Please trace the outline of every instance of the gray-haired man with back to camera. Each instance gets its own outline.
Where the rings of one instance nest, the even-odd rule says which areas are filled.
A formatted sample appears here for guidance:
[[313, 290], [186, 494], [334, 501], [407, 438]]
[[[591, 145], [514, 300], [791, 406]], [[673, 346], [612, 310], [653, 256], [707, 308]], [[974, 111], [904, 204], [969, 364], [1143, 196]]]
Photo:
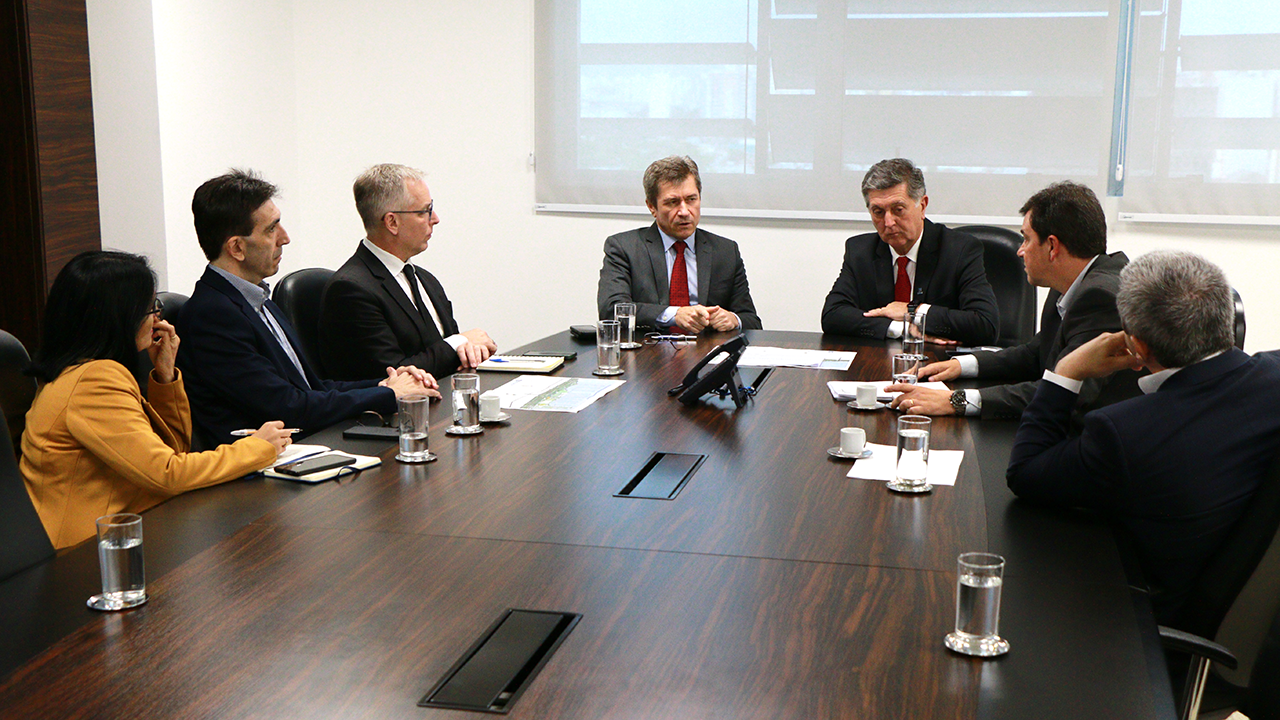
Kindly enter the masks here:
[[[1234, 301], [1223, 271], [1199, 256], [1180, 252], [1154, 252], [1136, 259], [1121, 272], [1117, 303], [1124, 332], [1102, 334], [1059, 360], [1051, 372], [1047, 369], [1022, 417], [1006, 471], [1009, 488], [1020, 497], [1070, 507], [1090, 508], [1106, 512], [1122, 530], [1118, 537], [1135, 548], [1158, 622], [1178, 627], [1178, 612], [1205, 565], [1242, 516], [1280, 448], [1280, 354], [1269, 352], [1250, 356], [1234, 347]], [[1144, 394], [1086, 414], [1081, 436], [1070, 437], [1071, 415], [1084, 382], [1143, 367], [1152, 373], [1138, 381]]]

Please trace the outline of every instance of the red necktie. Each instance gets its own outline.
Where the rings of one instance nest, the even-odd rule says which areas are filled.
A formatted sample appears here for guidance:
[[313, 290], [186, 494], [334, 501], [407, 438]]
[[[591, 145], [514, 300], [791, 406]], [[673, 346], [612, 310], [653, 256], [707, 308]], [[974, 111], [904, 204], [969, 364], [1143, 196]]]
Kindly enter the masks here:
[[898, 269], [894, 295], [894, 301], [897, 302], [909, 303], [911, 299], [911, 283], [908, 277], [907, 271], [907, 267], [909, 260], [907, 257], [899, 257], [897, 260]]
[[688, 245], [682, 240], [673, 244], [676, 254], [670, 277], [669, 300], [669, 306], [684, 307], [690, 305], [686, 262], [685, 264], [684, 251]]

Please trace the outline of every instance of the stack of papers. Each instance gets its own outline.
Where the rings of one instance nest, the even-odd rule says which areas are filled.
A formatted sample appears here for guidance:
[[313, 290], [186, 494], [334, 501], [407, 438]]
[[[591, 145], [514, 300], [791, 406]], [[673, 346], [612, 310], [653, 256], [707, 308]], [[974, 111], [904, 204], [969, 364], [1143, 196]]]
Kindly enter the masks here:
[[[874, 454], [869, 458], [857, 460], [846, 476], [850, 478], [883, 481], [887, 482], [894, 479], [896, 464], [896, 446], [867, 443], [866, 447], [872, 449]], [[928, 456], [928, 482], [936, 486], [955, 486], [964, 451], [930, 450]]]
[[[856, 389], [859, 384], [871, 384], [877, 386], [877, 399], [882, 402], [891, 402], [893, 398], [900, 396], [900, 392], [887, 392], [883, 389], [890, 385], [894, 384], [892, 380], [886, 381], [868, 381], [864, 382], [842, 381], [828, 381], [828, 386], [834, 399], [841, 401], [847, 401], [856, 400]], [[949, 391], [948, 386], [941, 382], [925, 382], [919, 383], [919, 387]]]
[[[361, 470], [381, 464], [381, 459], [373, 456], [356, 455], [336, 450], [332, 450], [326, 446], [316, 445], [291, 445], [282, 453], [272, 465], [263, 471], [264, 476], [272, 478], [311, 484], [322, 482], [343, 475], [348, 475]], [[356, 458], [355, 463], [301, 476], [295, 476], [275, 471], [275, 467], [310, 457], [320, 456], [327, 454]]]

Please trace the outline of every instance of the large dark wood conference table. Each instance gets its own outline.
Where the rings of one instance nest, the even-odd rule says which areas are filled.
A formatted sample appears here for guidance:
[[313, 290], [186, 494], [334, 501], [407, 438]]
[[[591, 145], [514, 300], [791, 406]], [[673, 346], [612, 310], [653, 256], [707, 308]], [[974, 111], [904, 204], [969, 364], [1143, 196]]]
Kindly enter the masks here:
[[[893, 495], [879, 482], [845, 478], [849, 465], [826, 455], [848, 421], [865, 428], [870, 442], [893, 444], [895, 412], [850, 412], [827, 391], [827, 380], [886, 379], [896, 343], [860, 342], [807, 333], [751, 332], [752, 344], [858, 351], [849, 372], [779, 368], [744, 409], [722, 400], [686, 408], [665, 392], [724, 335], [679, 348], [663, 343], [624, 353], [625, 384], [578, 414], [512, 411], [513, 419], [470, 438], [446, 437], [447, 411], [434, 406], [430, 442], [440, 460], [423, 466], [397, 463], [390, 443], [343, 440], [338, 426], [304, 440], [382, 457], [384, 463], [349, 480], [312, 486], [255, 478], [180, 496], [144, 514], [149, 603], [129, 612], [99, 615], [83, 605], [98, 583], [96, 548], [88, 542], [0, 585], [0, 716], [8, 718], [480, 718], [487, 714], [415, 706], [472, 643], [507, 607], [580, 613], [582, 618], [509, 712], [512, 718], [1148, 718], [1174, 715], [1147, 599], [1127, 585], [1113, 535], [1098, 519], [1014, 500], [1002, 481], [1014, 424], [935, 418], [932, 447], [966, 452], [957, 483], [923, 496]], [[950, 653], [941, 642], [954, 623], [956, 555], [987, 550], [1007, 557], [1000, 630], [1013, 649], [1003, 659], [979, 660]], [[705, 454], [708, 458], [673, 501], [614, 497], [655, 450]], [[523, 348], [579, 352], [558, 374], [587, 377], [595, 366], [595, 348], [564, 333]], [[493, 372], [481, 376], [486, 391], [512, 378]]]

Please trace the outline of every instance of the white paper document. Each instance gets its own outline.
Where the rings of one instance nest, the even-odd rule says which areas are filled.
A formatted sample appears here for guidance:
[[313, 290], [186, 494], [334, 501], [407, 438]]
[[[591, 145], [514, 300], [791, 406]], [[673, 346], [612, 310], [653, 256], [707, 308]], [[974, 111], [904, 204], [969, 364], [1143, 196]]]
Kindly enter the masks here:
[[[896, 392], [885, 392], [884, 388], [895, 383], [891, 380], [879, 381], [856, 382], [848, 381], [828, 381], [828, 386], [834, 399], [842, 401], [856, 400], [856, 387], [861, 384], [870, 384], [877, 386], [877, 399], [882, 402], [888, 402], [902, 393]], [[919, 387], [949, 391], [948, 386], [941, 382], [932, 381], [919, 383]]]
[[739, 367], [788, 367], [847, 371], [857, 352], [847, 351], [831, 351], [796, 349], [752, 345], [745, 348], [738, 363]]
[[622, 385], [626, 381], [589, 378], [555, 377], [528, 375], [521, 375], [490, 392], [499, 396], [502, 409], [511, 409], [575, 413], [587, 407], [604, 395]]
[[[887, 482], [893, 480], [896, 467], [896, 446], [867, 443], [866, 447], [873, 450], [873, 455], [869, 458], [857, 460], [847, 475], [850, 478], [883, 481]], [[964, 451], [930, 450], [928, 458], [928, 483], [939, 486], [955, 486]]]

